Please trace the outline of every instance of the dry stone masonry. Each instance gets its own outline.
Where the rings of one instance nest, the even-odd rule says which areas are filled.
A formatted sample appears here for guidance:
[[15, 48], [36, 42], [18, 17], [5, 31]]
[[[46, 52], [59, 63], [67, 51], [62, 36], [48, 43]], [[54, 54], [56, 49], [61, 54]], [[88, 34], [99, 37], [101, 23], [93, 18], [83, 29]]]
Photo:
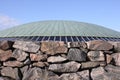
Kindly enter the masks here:
[[0, 80], [120, 80], [120, 42], [110, 42], [98, 40], [96, 40], [85, 42], [66, 42], [48, 41], [40, 42], [24, 41], [20, 40], [22, 41], [13, 41], [15, 42], [9, 41], [0, 41]]

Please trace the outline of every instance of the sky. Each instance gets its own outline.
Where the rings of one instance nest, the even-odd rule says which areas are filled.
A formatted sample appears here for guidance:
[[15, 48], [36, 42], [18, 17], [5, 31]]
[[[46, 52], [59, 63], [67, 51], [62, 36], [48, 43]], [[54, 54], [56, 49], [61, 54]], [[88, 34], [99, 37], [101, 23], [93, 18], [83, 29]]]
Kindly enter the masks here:
[[95, 24], [103, 26], [120, 32], [120, 0], [0, 0], [0, 30], [1, 30], [15, 26], [23, 24], [37, 21], [50, 20], [70, 20], [82, 22], [86, 22]]

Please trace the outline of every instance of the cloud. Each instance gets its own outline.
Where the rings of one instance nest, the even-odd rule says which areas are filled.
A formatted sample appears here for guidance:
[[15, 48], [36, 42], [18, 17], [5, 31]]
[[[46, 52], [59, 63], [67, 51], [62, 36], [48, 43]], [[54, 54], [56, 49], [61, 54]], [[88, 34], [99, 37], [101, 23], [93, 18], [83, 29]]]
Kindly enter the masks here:
[[0, 30], [12, 27], [20, 24], [18, 21], [13, 18], [10, 17], [6, 15], [0, 15]]

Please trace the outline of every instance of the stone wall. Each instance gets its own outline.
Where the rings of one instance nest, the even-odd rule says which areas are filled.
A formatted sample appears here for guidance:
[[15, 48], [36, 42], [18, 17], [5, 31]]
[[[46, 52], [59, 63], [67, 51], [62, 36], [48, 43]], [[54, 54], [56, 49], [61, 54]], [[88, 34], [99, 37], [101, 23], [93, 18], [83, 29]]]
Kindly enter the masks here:
[[66, 43], [62, 42], [51, 42], [53, 41], [47, 42], [41, 42], [23, 41], [17, 41], [13, 42], [9, 41], [1, 41], [0, 44], [0, 80], [120, 80], [120, 42], [114, 42], [100, 41], [94, 40], [96, 41], [82, 42], [70, 42]]

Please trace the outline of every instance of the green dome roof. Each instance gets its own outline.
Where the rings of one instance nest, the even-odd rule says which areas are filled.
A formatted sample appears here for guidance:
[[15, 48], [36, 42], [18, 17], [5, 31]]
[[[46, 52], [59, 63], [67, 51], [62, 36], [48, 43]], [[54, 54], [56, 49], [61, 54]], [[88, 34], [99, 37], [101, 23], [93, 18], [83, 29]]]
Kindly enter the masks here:
[[14, 27], [1, 31], [0, 32], [0, 37], [13, 37], [28, 36], [88, 36], [103, 37], [115, 37], [120, 38], [120, 32], [115, 31], [104, 27], [102, 26], [97, 25], [89, 23], [82, 22], [72, 21], [65, 21], [59, 20], [56, 20], [52, 21], [44, 21], [34, 22], [26, 24], [25, 24], [18, 26]]

